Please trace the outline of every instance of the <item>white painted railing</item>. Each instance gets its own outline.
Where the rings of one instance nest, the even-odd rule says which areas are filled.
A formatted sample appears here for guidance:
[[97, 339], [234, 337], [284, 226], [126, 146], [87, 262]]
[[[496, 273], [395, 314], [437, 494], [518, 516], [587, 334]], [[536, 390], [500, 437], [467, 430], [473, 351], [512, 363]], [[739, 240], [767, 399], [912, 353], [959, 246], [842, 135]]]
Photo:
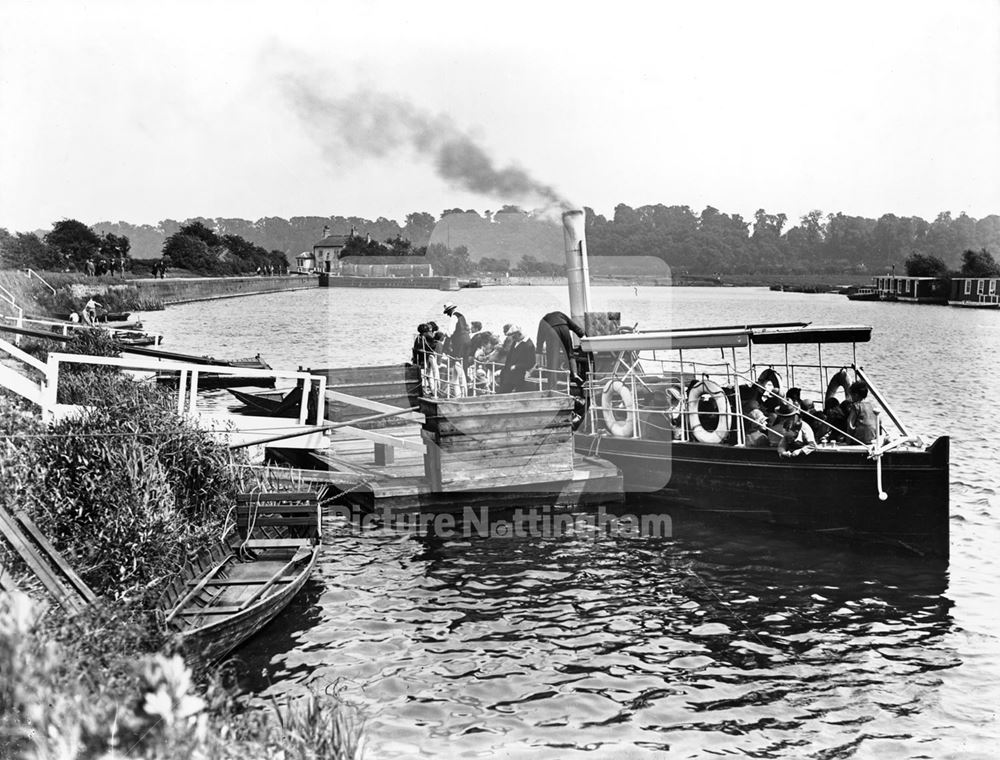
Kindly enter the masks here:
[[[212, 365], [134, 357], [123, 358], [91, 356], [51, 352], [45, 365], [45, 381], [39, 402], [44, 417], [56, 419], [80, 413], [81, 406], [57, 403], [60, 373], [65, 364], [103, 366], [147, 373], [176, 372], [180, 376], [176, 391], [177, 412], [227, 444], [240, 443], [248, 444], [286, 432], [293, 433], [300, 428], [308, 428], [308, 405], [313, 383], [317, 384], [317, 405], [312, 425], [319, 426], [325, 418], [325, 398], [326, 377], [303, 372]], [[300, 381], [304, 384], [298, 419], [229, 414], [198, 408], [199, 378], [208, 373], [215, 375], [269, 378], [296, 383]], [[328, 442], [321, 432], [311, 432], [283, 441], [282, 446], [292, 448], [325, 448]]]

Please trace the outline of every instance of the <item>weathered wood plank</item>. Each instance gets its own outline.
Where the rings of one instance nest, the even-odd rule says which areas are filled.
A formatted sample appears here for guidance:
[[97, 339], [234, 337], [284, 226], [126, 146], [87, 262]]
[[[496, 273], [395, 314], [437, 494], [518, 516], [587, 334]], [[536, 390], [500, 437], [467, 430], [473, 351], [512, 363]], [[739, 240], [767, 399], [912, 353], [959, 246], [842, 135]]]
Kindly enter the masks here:
[[571, 445], [573, 438], [570, 428], [557, 428], [532, 432], [522, 431], [509, 431], [462, 436], [437, 436], [429, 432], [423, 438], [426, 445], [435, 445], [447, 451], [475, 451], [501, 449], [509, 447], [552, 444]]
[[318, 499], [317, 494], [311, 491], [305, 492], [253, 492], [241, 493], [237, 495], [236, 500], [238, 504], [252, 503], [257, 504], [276, 502], [289, 502], [314, 501]]
[[566, 428], [570, 426], [570, 418], [568, 414], [539, 413], [541, 414], [519, 414], [493, 418], [455, 418], [428, 420], [425, 429], [436, 433], [441, 436], [452, 435], [475, 435], [492, 432], [537, 431]]
[[176, 616], [182, 613], [183, 608], [196, 597], [199, 592], [217, 575], [228, 562], [236, 556], [232, 554], [228, 554], [224, 559], [213, 567], [207, 574], [203, 575], [196, 584], [173, 608], [165, 617], [164, 622], [168, 623]]
[[571, 442], [528, 444], [512, 446], [497, 447], [486, 449], [469, 449], [457, 450], [442, 448], [441, 459], [442, 464], [449, 463], [479, 463], [486, 466], [514, 459], [560, 455], [568, 460], [572, 459], [573, 452]]
[[86, 604], [86, 599], [75, 589], [64, 582], [49, 562], [50, 557], [45, 556], [32, 542], [25, 536], [16, 520], [4, 509], [0, 506], [0, 531], [29, 567], [46, 589], [64, 609], [73, 614], [80, 612]]
[[548, 392], [527, 392], [490, 396], [469, 397], [454, 399], [420, 399], [420, 411], [428, 418], [440, 416], [446, 417], [480, 415], [499, 415], [516, 413], [569, 410], [574, 408], [574, 399], [570, 397]]
[[41, 532], [27, 514], [18, 511], [15, 517], [30, 536], [62, 573], [72, 588], [87, 604], [96, 600], [96, 595], [83, 581], [68, 564], [61, 555]]

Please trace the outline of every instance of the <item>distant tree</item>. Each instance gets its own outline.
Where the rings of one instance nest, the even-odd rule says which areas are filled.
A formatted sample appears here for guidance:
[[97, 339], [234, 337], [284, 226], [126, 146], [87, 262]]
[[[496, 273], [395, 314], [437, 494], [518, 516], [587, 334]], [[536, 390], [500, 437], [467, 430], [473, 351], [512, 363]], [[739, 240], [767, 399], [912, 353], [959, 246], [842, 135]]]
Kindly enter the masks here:
[[83, 269], [87, 261], [95, 257], [99, 254], [101, 240], [88, 226], [74, 219], [65, 219], [54, 223], [52, 231], [45, 235], [45, 243], [57, 253], [64, 263], [79, 269]]
[[195, 221], [181, 227], [176, 234], [190, 236], [201, 240], [210, 248], [221, 245], [223, 241], [215, 232], [200, 221]]
[[405, 226], [403, 232], [406, 238], [419, 246], [427, 244], [434, 230], [435, 224], [435, 219], [430, 213], [424, 212], [415, 212], [408, 214], [405, 218]]
[[962, 253], [962, 263], [960, 273], [962, 277], [993, 277], [1000, 276], [1000, 267], [987, 249], [984, 248], [978, 251], [966, 250]]
[[109, 259], [128, 258], [131, 245], [128, 237], [124, 236], [118, 236], [111, 233], [107, 233], [100, 237], [99, 252], [102, 258]]
[[176, 233], [168, 238], [164, 245], [163, 256], [168, 259], [171, 266], [185, 269], [202, 274], [210, 274], [218, 272], [220, 261], [218, 257], [211, 252], [207, 244], [201, 239], [195, 236]]
[[942, 277], [947, 275], [948, 271], [947, 265], [938, 257], [931, 255], [926, 255], [914, 252], [904, 262], [906, 272], [908, 276], [917, 277]]
[[0, 266], [15, 268], [32, 268], [40, 270], [50, 270], [63, 268], [63, 260], [59, 253], [48, 246], [34, 233], [19, 233], [15, 236], [10, 235], [6, 230], [0, 230]]

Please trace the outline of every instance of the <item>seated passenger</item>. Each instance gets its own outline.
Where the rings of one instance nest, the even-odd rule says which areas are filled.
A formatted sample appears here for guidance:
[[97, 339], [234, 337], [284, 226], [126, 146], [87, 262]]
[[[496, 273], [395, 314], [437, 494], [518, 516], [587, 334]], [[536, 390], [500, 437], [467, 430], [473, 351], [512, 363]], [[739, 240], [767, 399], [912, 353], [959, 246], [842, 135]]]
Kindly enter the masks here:
[[835, 397], [830, 397], [826, 399], [826, 406], [823, 413], [824, 421], [821, 431], [816, 431], [820, 439], [825, 442], [836, 443], [844, 440], [844, 431], [846, 427], [846, 416], [840, 405]]
[[746, 447], [765, 447], [770, 445], [767, 434], [768, 420], [760, 405], [760, 391], [743, 385], [741, 389], [741, 397], [745, 399], [743, 406], [744, 423], [746, 434]]
[[866, 445], [873, 443], [878, 435], [878, 424], [877, 413], [872, 403], [866, 400], [869, 393], [868, 385], [861, 381], [856, 381], [850, 387], [850, 392], [852, 404], [850, 413], [847, 418], [847, 428], [852, 435]]
[[778, 452], [780, 457], [793, 457], [811, 454], [816, 448], [816, 442], [811, 428], [807, 425], [803, 424], [801, 418], [795, 413], [785, 425], [781, 439], [778, 445]]

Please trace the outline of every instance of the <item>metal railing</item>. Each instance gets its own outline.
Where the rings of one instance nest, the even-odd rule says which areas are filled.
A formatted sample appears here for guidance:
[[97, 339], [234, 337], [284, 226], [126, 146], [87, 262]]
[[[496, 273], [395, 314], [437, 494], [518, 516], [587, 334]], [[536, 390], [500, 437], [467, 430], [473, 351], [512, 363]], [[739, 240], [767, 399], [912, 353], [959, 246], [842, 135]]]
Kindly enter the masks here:
[[37, 279], [55, 295], [56, 289], [52, 286], [40, 275], [31, 268], [27, 268], [25, 271], [28, 276], [29, 280], [33, 277]]

